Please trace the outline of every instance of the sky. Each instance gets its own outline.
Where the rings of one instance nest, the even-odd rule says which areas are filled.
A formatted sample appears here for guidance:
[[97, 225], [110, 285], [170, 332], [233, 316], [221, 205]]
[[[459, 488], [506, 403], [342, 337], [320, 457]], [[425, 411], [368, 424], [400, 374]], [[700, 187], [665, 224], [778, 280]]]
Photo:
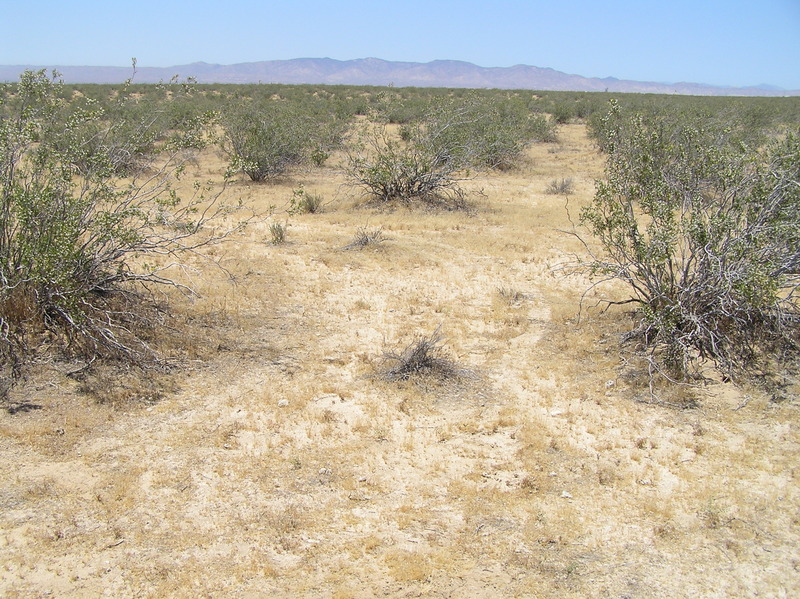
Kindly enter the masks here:
[[342, 60], [372, 57], [395, 61], [426, 62], [439, 59], [462, 60], [486, 67], [505, 67], [520, 64], [549, 68], [576, 75], [668, 83], [689, 82], [729, 86], [771, 85], [800, 91], [800, 0], [494, 0], [316, 1], [224, 0], [139, 0], [120, 2], [113, 0], [0, 0], [0, 14], [4, 23], [0, 37], [0, 65], [59, 66], [128, 66], [135, 57], [139, 66], [169, 67], [197, 62], [228, 64], [297, 58], [332, 58]]

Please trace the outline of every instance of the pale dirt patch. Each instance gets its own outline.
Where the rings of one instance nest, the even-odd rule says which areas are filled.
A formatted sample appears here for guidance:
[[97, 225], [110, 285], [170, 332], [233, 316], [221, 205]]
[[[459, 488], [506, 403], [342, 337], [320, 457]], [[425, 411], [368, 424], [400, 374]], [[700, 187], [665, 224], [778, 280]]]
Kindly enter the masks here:
[[[170, 345], [181, 365], [170, 390], [158, 401], [137, 400], [134, 388], [125, 401], [98, 403], [47, 365], [17, 396], [30, 409], [0, 414], [0, 594], [10, 597], [634, 597], [791, 597], [800, 591], [797, 460], [800, 450], [796, 400], [775, 404], [758, 392], [720, 383], [701, 390], [698, 408], [683, 410], [642, 401], [641, 379], [623, 367], [617, 336], [627, 323], [623, 311], [577, 313], [587, 279], [563, 276], [557, 268], [582, 246], [567, 231], [603, 169], [580, 125], [563, 126], [560, 143], [535, 146], [521, 169], [471, 181], [485, 193], [474, 213], [383, 212], [360, 208], [335, 165], [296, 174], [293, 179], [267, 186], [239, 181], [226, 192], [263, 208], [285, 206], [298, 184], [330, 201], [321, 215], [276, 215], [212, 251], [237, 280], [235, 286], [200, 260], [191, 275], [203, 298], [173, 302], [187, 342]], [[449, 357], [470, 374], [457, 380], [390, 383], [379, 378], [382, 356], [440, 328]], [[361, 251], [342, 251], [360, 226], [383, 227], [385, 242]], [[572, 176], [576, 192], [568, 199], [544, 193], [550, 180]], [[269, 222], [288, 223], [286, 244], [270, 244]], [[200, 162], [201, 174], [222, 169], [218, 157]]]

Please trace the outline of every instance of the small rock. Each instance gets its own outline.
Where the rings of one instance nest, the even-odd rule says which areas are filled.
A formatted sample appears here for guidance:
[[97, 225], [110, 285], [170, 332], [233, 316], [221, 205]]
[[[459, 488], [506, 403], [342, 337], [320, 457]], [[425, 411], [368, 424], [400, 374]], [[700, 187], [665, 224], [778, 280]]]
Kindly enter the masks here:
[[278, 401], [278, 407], [286, 407], [289, 405], [289, 401], [286, 399], [282, 399]]
[[561, 497], [567, 499], [572, 499], [573, 497], [571, 494], [566, 491], [562, 491]]

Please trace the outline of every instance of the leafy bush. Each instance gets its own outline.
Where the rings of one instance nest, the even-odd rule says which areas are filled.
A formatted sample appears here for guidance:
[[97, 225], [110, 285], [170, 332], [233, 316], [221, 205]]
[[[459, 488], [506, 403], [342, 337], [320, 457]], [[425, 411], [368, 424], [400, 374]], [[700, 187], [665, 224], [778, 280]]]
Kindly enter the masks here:
[[381, 203], [400, 202], [408, 204], [418, 200], [426, 204], [453, 209], [466, 209], [465, 193], [460, 185], [459, 172], [464, 165], [442, 151], [438, 151], [423, 139], [416, 138], [406, 143], [390, 135], [384, 127], [367, 127], [362, 133], [360, 142], [351, 150], [346, 168], [348, 176], [355, 185], [364, 188], [372, 198]]
[[[18, 374], [20, 364], [45, 330], [65, 348], [89, 360], [105, 355], [143, 363], [157, 359], [146, 342], [146, 329], [158, 316], [143, 298], [148, 285], [177, 285], [163, 269], [133, 258], [147, 254], [172, 257], [214, 241], [214, 237], [204, 234], [203, 225], [226, 210], [199, 185], [190, 198], [180, 198], [172, 183], [182, 173], [187, 151], [200, 145], [210, 117], [195, 120], [165, 138], [152, 136], [150, 114], [132, 123], [127, 112], [122, 119], [112, 118], [90, 100], [66, 100], [58, 78], [41, 71], [24, 73], [16, 85], [6, 85], [0, 94], [0, 363]], [[121, 168], [119, 156], [138, 156], [149, 164], [148, 170]], [[140, 143], [142, 139], [153, 139], [146, 153]]]
[[511, 100], [488, 100], [480, 98], [469, 98], [459, 102], [437, 102], [430, 108], [417, 137], [423, 138], [440, 155], [446, 156], [463, 167], [498, 169], [502, 170], [511, 168], [527, 146], [534, 141], [553, 141], [555, 137], [554, 125], [542, 114], [533, 113], [522, 104]]
[[623, 117], [615, 103], [601, 125], [601, 145], [608, 154], [604, 181], [599, 182], [594, 201], [582, 212], [582, 221], [599, 240], [606, 254], [586, 264], [595, 276], [623, 281], [632, 294], [627, 301], [638, 305], [639, 322], [629, 337], [640, 341], [653, 367], [672, 378], [690, 374], [698, 359], [710, 359], [728, 376], [768, 372], [773, 359], [791, 365], [799, 350], [800, 304], [800, 138], [791, 133], [761, 151], [730, 142], [725, 129], [701, 123], [679, 123], [669, 118]]
[[532, 113], [517, 102], [492, 102], [473, 97], [464, 99], [432, 100], [424, 120], [404, 124], [397, 135], [389, 134], [386, 126], [364, 127], [357, 147], [350, 153], [347, 170], [351, 180], [380, 202], [421, 200], [425, 203], [460, 209], [466, 208], [465, 195], [460, 184], [474, 170], [510, 168], [528, 144], [537, 139], [551, 139], [554, 134], [553, 126], [544, 116]]
[[225, 131], [225, 147], [231, 158], [232, 167], [243, 172], [253, 181], [260, 182], [283, 175], [289, 168], [304, 163], [312, 145], [312, 124], [292, 109], [277, 102], [266, 105], [255, 104], [251, 101], [245, 100], [227, 107], [223, 115], [223, 124]]
[[[126, 102], [121, 100], [108, 109], [97, 112], [80, 114], [86, 107], [71, 107], [79, 113], [73, 116], [77, 120], [75, 132], [83, 141], [80, 147], [67, 147], [73, 140], [71, 136], [59, 136], [53, 140], [55, 148], [62, 152], [70, 154], [72, 163], [80, 173], [89, 173], [96, 169], [98, 162], [107, 161], [109, 166], [115, 174], [124, 176], [138, 174], [148, 168], [156, 153], [156, 144], [167, 133], [159, 121], [157, 111], [148, 112], [134, 102]], [[68, 120], [72, 117], [66, 113], [61, 119]]]
[[306, 99], [290, 102], [279, 99], [256, 97], [237, 97], [230, 101], [223, 111], [222, 122], [225, 131], [224, 146], [231, 159], [232, 168], [243, 172], [254, 181], [266, 181], [283, 175], [291, 168], [311, 161], [316, 166], [322, 166], [332, 150], [340, 147], [349, 121], [337, 115], [337, 107], [317, 100], [313, 101]]
[[663, 121], [665, 115], [670, 115], [669, 120], [679, 122], [703, 123], [704, 127], [725, 130], [726, 141], [733, 145], [737, 143], [755, 147], [765, 144], [772, 138], [788, 128], [795, 127], [800, 120], [800, 103], [794, 98], [704, 97], [680, 96], [652, 96], [648, 94], [625, 94], [614, 100], [619, 117], [610, 122], [606, 117], [608, 111], [607, 106], [602, 110], [595, 110], [587, 120], [590, 137], [603, 149], [607, 135], [605, 128], [610, 124], [624, 127], [622, 120], [642, 120], [649, 126], [656, 126]]

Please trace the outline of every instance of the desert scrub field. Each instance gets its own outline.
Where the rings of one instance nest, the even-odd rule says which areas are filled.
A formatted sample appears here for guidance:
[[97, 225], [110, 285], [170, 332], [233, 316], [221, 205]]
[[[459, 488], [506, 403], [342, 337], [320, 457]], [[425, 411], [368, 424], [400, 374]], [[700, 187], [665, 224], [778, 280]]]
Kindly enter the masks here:
[[[204, 145], [184, 166], [174, 190], [184, 194], [197, 181], [230, 180], [207, 194], [223, 206], [247, 206], [248, 225], [240, 230], [241, 212], [224, 212], [205, 234], [232, 232], [181, 257], [180, 270], [154, 270], [177, 285], [151, 285], [159, 316], [139, 337], [158, 360], [137, 364], [99, 350], [93, 363], [46, 327], [28, 338], [17, 384], [9, 385], [0, 419], [0, 592], [7, 597], [638, 597], [791, 597], [800, 590], [797, 386], [788, 371], [779, 390], [743, 380], [735, 384], [709, 360], [698, 365], [707, 381], [652, 388], [646, 360], [640, 363], [620, 336], [638, 325], [632, 306], [597, 303], [629, 297], [624, 281], [593, 288], [590, 273], [573, 266], [603, 249], [584, 227], [575, 238], [582, 208], [590, 206], [607, 163], [583, 118], [565, 111], [553, 138], [524, 145], [511, 168], [453, 171], [463, 205], [451, 210], [424, 200], [382, 202], [347, 175], [358, 156], [346, 141], [325, 146], [326, 159], [314, 161], [315, 142], [305, 146], [309, 157], [265, 183], [254, 182], [224, 146]], [[378, 90], [323, 88], [316, 95], [348, 95], [361, 109], [342, 108], [339, 117], [361, 122], [372, 105], [389, 112]], [[131, 273], [148, 261], [158, 269], [172, 260], [136, 254], [130, 260]], [[383, 119], [380, 132], [402, 142], [402, 123]], [[418, 123], [410, 98], [394, 107]], [[430, 159], [425, 143], [401, 147]], [[406, 141], [423, 140], [424, 122]], [[309, 99], [307, 89], [281, 88]], [[576, 111], [592, 98], [568, 102]], [[303, 198], [321, 198], [310, 211]]]

